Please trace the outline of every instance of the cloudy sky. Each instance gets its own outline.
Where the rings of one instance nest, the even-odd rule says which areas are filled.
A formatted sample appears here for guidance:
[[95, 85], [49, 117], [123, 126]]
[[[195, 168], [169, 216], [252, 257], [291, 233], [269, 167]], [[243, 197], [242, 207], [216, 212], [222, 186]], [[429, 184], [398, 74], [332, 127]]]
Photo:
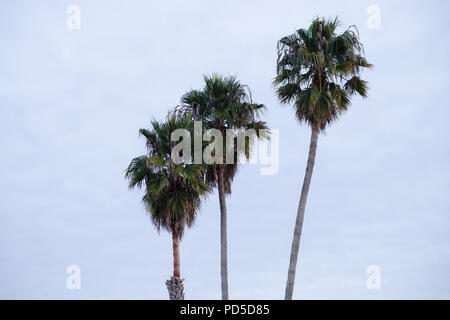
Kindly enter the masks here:
[[[310, 130], [296, 121], [291, 107], [280, 107], [270, 83], [275, 74], [276, 41], [300, 27], [307, 27], [314, 16], [341, 17], [343, 30], [353, 24], [358, 27], [368, 60], [376, 66], [363, 74], [370, 83], [369, 100], [354, 99], [351, 110], [319, 137], [316, 165], [305, 218], [294, 299], [415, 299], [450, 298], [450, 174], [448, 76], [450, 54], [448, 21], [449, 3], [441, 1], [240, 1], [2, 1], [0, 5], [0, 178], [0, 299], [168, 299], [164, 282], [172, 273], [171, 235], [156, 232], [140, 203], [141, 191], [129, 191], [122, 173], [132, 158], [145, 153], [145, 141], [138, 137], [138, 129], [149, 125], [151, 119], [163, 120], [168, 108], [176, 105], [184, 91], [202, 86], [202, 74], [231, 74], [250, 86], [255, 101], [268, 105], [265, 118], [271, 128], [280, 128], [280, 169], [277, 175], [261, 176], [258, 165], [243, 166], [233, 185], [233, 194], [228, 200], [229, 224], [229, 297], [237, 299], [283, 299], [294, 221], [305, 168]], [[219, 203], [216, 192], [205, 201], [195, 228], [187, 231], [181, 246], [181, 268], [187, 299], [220, 299]], [[381, 271], [381, 289], [371, 291], [366, 286], [367, 266], [378, 265]], [[81, 30], [67, 29], [67, 7], [73, 4], [81, 7]], [[68, 265], [81, 267], [81, 290], [69, 290], [66, 286]], [[381, 8], [381, 29], [369, 29], [367, 9], [371, 4]]]

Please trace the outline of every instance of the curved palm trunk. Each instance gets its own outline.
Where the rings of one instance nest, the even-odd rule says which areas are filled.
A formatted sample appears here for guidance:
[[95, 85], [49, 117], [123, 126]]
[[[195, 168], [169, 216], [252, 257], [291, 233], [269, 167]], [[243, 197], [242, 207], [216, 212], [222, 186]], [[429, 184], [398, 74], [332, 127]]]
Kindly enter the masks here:
[[170, 279], [165, 282], [169, 292], [169, 296], [170, 300], [184, 300], [184, 292], [183, 279], [180, 279], [180, 259], [179, 244], [179, 240], [175, 233], [172, 233], [173, 251], [173, 275]]
[[285, 295], [285, 300], [292, 300], [298, 255], [303, 222], [305, 209], [314, 165], [316, 153], [319, 130], [318, 126], [312, 126], [308, 160], [298, 208], [291, 251]]
[[228, 279], [227, 256], [227, 212], [225, 195], [224, 182], [224, 177], [223, 166], [219, 164], [218, 169], [218, 188], [221, 217], [220, 223], [221, 223], [220, 229], [221, 231], [221, 282], [222, 300], [229, 300], [228, 291]]

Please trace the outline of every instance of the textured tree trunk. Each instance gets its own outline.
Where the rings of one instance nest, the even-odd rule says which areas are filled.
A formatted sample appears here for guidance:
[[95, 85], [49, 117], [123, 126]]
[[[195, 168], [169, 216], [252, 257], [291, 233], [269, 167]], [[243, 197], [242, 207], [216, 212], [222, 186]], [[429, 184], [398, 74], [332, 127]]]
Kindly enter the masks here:
[[228, 291], [228, 278], [227, 255], [227, 213], [225, 193], [224, 184], [224, 170], [222, 165], [218, 165], [218, 187], [220, 208], [221, 214], [221, 218], [220, 222], [221, 224], [220, 228], [221, 232], [221, 282], [222, 300], [229, 300]]
[[319, 130], [319, 128], [314, 125], [311, 130], [311, 139], [310, 143], [308, 160], [299, 203], [298, 207], [294, 233], [291, 250], [289, 267], [285, 295], [285, 300], [292, 300], [292, 298], [294, 287], [296, 270], [299, 248], [302, 229], [305, 209], [314, 165], [316, 153]]
[[184, 300], [184, 288], [183, 283], [184, 279], [180, 279], [180, 261], [179, 244], [179, 240], [177, 236], [172, 232], [173, 248], [173, 275], [170, 279], [166, 281], [166, 285], [169, 292], [169, 296], [170, 300]]

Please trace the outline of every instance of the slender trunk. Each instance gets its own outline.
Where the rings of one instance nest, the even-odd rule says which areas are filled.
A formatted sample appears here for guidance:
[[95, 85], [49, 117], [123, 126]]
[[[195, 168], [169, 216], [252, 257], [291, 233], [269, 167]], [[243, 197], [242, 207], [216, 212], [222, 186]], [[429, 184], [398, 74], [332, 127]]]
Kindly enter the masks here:
[[304, 216], [305, 209], [314, 165], [316, 153], [319, 129], [315, 124], [311, 130], [311, 139], [310, 143], [308, 160], [299, 203], [298, 207], [293, 239], [292, 243], [286, 288], [285, 295], [285, 300], [292, 300], [298, 255], [301, 235]]
[[173, 250], [173, 275], [170, 279], [166, 281], [166, 285], [169, 292], [169, 296], [170, 300], [184, 300], [184, 288], [183, 281], [185, 280], [180, 278], [180, 261], [179, 244], [179, 240], [177, 236], [172, 232]]
[[218, 165], [218, 187], [220, 208], [221, 214], [221, 218], [220, 222], [221, 224], [220, 228], [221, 234], [221, 282], [222, 300], [229, 300], [228, 291], [228, 278], [227, 255], [227, 213], [225, 193], [224, 184], [224, 174], [222, 165]]
[[173, 249], [173, 276], [179, 278], [180, 278], [180, 261], [179, 244], [179, 240], [174, 233], [172, 233]]

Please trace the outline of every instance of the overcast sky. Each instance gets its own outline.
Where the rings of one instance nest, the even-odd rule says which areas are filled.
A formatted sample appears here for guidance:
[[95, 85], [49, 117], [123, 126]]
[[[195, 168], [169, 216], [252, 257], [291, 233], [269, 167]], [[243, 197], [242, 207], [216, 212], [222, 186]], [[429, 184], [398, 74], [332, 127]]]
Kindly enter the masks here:
[[[448, 78], [450, 56], [448, 18], [450, 3], [441, 1], [154, 1], [2, 1], [0, 5], [0, 210], [0, 299], [168, 299], [164, 282], [172, 273], [171, 237], [166, 233], [157, 234], [140, 202], [141, 191], [128, 191], [123, 172], [132, 158], [145, 153], [145, 141], [137, 136], [139, 128], [148, 127], [151, 119], [163, 120], [168, 108], [175, 106], [185, 91], [202, 86], [202, 74], [235, 75], [251, 88], [254, 101], [268, 105], [265, 117], [270, 127], [280, 129], [280, 171], [274, 176], [261, 176], [257, 165], [242, 166], [233, 186], [233, 194], [228, 198], [229, 266], [230, 297], [237, 299], [283, 299], [293, 228], [309, 144], [309, 129], [296, 121], [292, 107], [281, 107], [270, 84], [275, 74], [276, 40], [308, 25], [316, 15], [342, 18], [341, 31], [353, 24], [358, 27], [368, 60], [376, 66], [362, 75], [370, 82], [369, 100], [354, 99], [351, 110], [319, 137], [316, 163], [304, 223], [294, 298], [303, 299], [413, 299], [450, 298], [450, 174]], [[181, 273], [185, 280], [186, 299], [220, 299], [219, 201], [216, 192], [205, 201], [196, 226], [187, 231], [181, 245]], [[81, 290], [66, 289], [66, 267], [77, 264], [81, 269]], [[381, 290], [368, 290], [366, 268], [372, 264], [381, 267]], [[81, 8], [81, 30], [67, 29], [67, 7], [73, 3]], [[381, 10], [381, 29], [368, 29], [366, 8], [375, 3]]]

